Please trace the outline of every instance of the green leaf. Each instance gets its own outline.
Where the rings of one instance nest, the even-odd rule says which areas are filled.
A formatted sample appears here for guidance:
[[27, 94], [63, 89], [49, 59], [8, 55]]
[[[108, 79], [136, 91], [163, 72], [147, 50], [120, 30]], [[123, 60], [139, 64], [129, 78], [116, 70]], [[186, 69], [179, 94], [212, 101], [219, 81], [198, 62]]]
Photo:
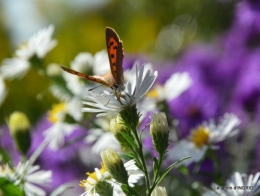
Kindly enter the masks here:
[[136, 158], [135, 157], [132, 153], [126, 153], [128, 154], [124, 153], [118, 153], [121, 158], [127, 161], [129, 161]]
[[124, 184], [120, 186], [122, 187], [121, 188], [123, 192], [127, 195], [129, 195], [130, 194], [128, 188], [128, 186]]
[[158, 177], [158, 180], [154, 183], [154, 187], [155, 186], [168, 174], [171, 169], [173, 169], [173, 167], [177, 165], [179, 163], [189, 158], [192, 158], [189, 156], [187, 157], [186, 157], [178, 161], [177, 161], [169, 166], [161, 175], [159, 179]]
[[1, 187], [0, 189], [3, 193], [4, 195], [9, 196], [24, 196], [24, 194], [22, 190], [21, 190], [11, 182], [7, 179], [2, 177], [0, 179], [0, 187]]
[[50, 196], [57, 196], [63, 193], [65, 190], [70, 189], [75, 187], [73, 183], [67, 183], [65, 184], [64, 184], [60, 186], [53, 191]]
[[127, 141], [134, 149], [138, 149], [138, 148], [133, 139], [126, 134], [126, 133], [123, 132], [121, 133], [122, 135], [125, 139], [126, 141], [127, 139]]
[[153, 170], [154, 176], [156, 174], [159, 168], [158, 167], [158, 161], [154, 156], [153, 161]]

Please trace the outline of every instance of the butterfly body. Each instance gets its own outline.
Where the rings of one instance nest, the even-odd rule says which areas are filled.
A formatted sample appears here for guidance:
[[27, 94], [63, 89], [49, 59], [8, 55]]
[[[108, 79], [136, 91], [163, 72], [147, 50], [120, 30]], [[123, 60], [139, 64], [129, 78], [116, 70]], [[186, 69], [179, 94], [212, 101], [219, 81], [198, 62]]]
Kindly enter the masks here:
[[108, 27], [106, 29], [106, 42], [110, 67], [111, 71], [106, 74], [101, 76], [97, 75], [92, 75], [94, 76], [84, 74], [80, 72], [61, 66], [62, 69], [67, 72], [71, 74], [73, 74], [83, 78], [103, 85], [111, 88], [116, 91], [115, 92], [118, 98], [119, 99], [121, 91], [125, 90], [124, 89], [124, 85], [123, 68], [122, 66], [124, 54], [123, 51], [123, 46], [122, 42], [117, 34], [112, 28]]

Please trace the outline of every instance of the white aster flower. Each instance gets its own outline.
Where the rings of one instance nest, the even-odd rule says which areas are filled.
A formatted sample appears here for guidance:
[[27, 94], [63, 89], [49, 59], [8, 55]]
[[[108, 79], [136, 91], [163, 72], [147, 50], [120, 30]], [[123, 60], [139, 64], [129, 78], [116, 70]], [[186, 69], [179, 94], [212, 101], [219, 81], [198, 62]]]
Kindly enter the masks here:
[[256, 195], [260, 193], [260, 172], [258, 172], [254, 175], [250, 174], [252, 175], [240, 174], [239, 172], [235, 172], [226, 182], [225, 186], [223, 186], [229, 188], [226, 190], [221, 190], [219, 185], [215, 184], [212, 184], [212, 190], [206, 189], [206, 190], [203, 194], [203, 196], [252, 196]]
[[174, 146], [174, 148], [170, 151], [169, 158], [176, 161], [181, 159], [187, 156], [191, 156], [192, 157], [180, 163], [181, 164], [188, 165], [194, 162], [198, 162], [201, 160], [208, 148], [216, 149], [218, 147], [213, 145], [231, 137], [239, 132], [235, 128], [239, 125], [240, 121], [234, 114], [225, 114], [221, 120], [219, 124], [217, 124], [212, 120], [208, 122], [205, 122], [200, 126], [192, 131], [191, 135], [186, 139], [182, 140]]
[[39, 146], [34, 152], [31, 156], [30, 159], [25, 162], [21, 162], [21, 160], [18, 164], [17, 167], [9, 168], [8, 164], [1, 166], [0, 167], [0, 177], [5, 177], [23, 190], [24, 190], [25, 196], [36, 196], [34, 195], [44, 196], [46, 195], [45, 191], [41, 188], [39, 188], [47, 185], [51, 182], [52, 178], [52, 171], [50, 171], [40, 170], [40, 166], [36, 165], [33, 165], [34, 162], [39, 155], [45, 147], [47, 143], [43, 142]]
[[118, 101], [115, 95], [108, 92], [109, 91], [104, 91], [101, 93], [93, 92], [89, 92], [89, 95], [86, 97], [87, 101], [83, 101], [83, 104], [87, 106], [83, 108], [82, 109], [83, 112], [92, 112], [99, 113], [96, 117], [103, 116], [104, 116], [108, 114], [115, 115], [126, 107], [131, 106], [137, 103], [142, 100], [149, 89], [150, 89], [154, 82], [157, 76], [157, 71], [152, 74], [151, 70], [148, 70], [144, 71], [144, 66], [141, 66], [139, 70], [138, 71], [136, 67], [136, 74], [133, 83], [127, 83], [125, 89], [125, 95], [120, 97], [120, 101]]
[[159, 101], [166, 100], [171, 100], [177, 97], [183, 92], [189, 88], [192, 84], [192, 81], [188, 73], [184, 72], [185, 73], [176, 73], [172, 74], [170, 78], [165, 82], [164, 86], [158, 85], [156, 85], [154, 89], [149, 92], [148, 95], [149, 97], [154, 98]]
[[79, 53], [74, 59], [71, 63], [71, 68], [77, 71], [85, 73], [89, 71], [90, 70], [92, 70], [94, 75], [102, 75], [107, 73], [110, 69], [108, 55], [106, 51], [104, 50], [97, 52], [94, 56], [90, 53], [86, 52]]
[[28, 60], [33, 56], [35, 55], [39, 58], [41, 58], [45, 57], [45, 55], [57, 45], [57, 41], [56, 40], [52, 40], [51, 36], [52, 36], [54, 30], [54, 26], [52, 25], [49, 26], [49, 27], [42, 29], [30, 38], [26, 45], [22, 45], [20, 49], [15, 52], [16, 56], [19, 58], [25, 59]]
[[[65, 122], [66, 115], [68, 115], [68, 114], [76, 119], [79, 116], [74, 116], [74, 113], [69, 113], [70, 111], [74, 112], [76, 111], [75, 106], [73, 111], [73, 106], [69, 106], [69, 104], [61, 103], [53, 106], [53, 108], [48, 114], [48, 120], [54, 124], [46, 130], [45, 130], [43, 134], [45, 137], [45, 142], [46, 140], [49, 144], [49, 148], [53, 150], [56, 150], [63, 146], [65, 141], [65, 137], [72, 133], [75, 129], [78, 126], [75, 124], [70, 124]], [[80, 102], [75, 102], [78, 103]]]
[[[85, 188], [86, 191], [82, 194], [79, 196], [100, 196], [98, 195], [100, 194], [96, 193], [95, 186], [100, 182], [105, 181], [109, 183], [113, 186], [113, 195], [118, 196], [125, 196], [125, 195], [121, 189], [121, 185], [114, 180], [111, 175], [107, 170], [105, 166], [101, 162], [101, 169], [99, 169], [95, 168], [95, 172], [91, 173], [87, 172], [88, 177], [87, 179], [80, 182], [80, 186], [84, 188]], [[128, 182], [131, 187], [133, 187], [135, 183], [137, 183], [139, 179], [143, 177], [144, 175], [136, 165], [134, 160], [127, 161], [124, 165], [129, 176], [128, 178]]]
[[144, 176], [143, 172], [135, 165], [135, 161], [133, 160], [129, 160], [131, 161], [126, 162], [124, 165], [129, 176], [128, 179], [128, 184], [132, 187], [134, 187], [134, 183], [135, 185], [139, 180], [141, 178]]
[[7, 90], [3, 79], [0, 75], [0, 106], [1, 106], [7, 94]]
[[20, 78], [24, 76], [26, 74], [30, 67], [30, 63], [27, 60], [15, 57], [14, 58], [10, 58], [4, 59], [1, 67], [0, 68], [0, 72], [3, 77], [9, 79]]
[[52, 40], [51, 37], [54, 30], [54, 26], [50, 25], [49, 27], [41, 30], [29, 39], [27, 43], [21, 46], [15, 53], [15, 57], [13, 58], [4, 59], [2, 66], [0, 67], [0, 71], [1, 75], [5, 78], [12, 79], [18, 77], [22, 77], [26, 74], [29, 69], [31, 65], [30, 60], [33, 56], [35, 56], [40, 59], [44, 57], [51, 50], [56, 46], [57, 42], [56, 40]]
[[26, 196], [35, 196], [33, 195], [45, 196], [46, 194], [44, 190], [38, 187], [39, 184], [39, 186], [43, 186], [51, 182], [52, 172], [52, 171], [39, 170], [41, 166], [35, 165], [33, 166], [28, 160], [25, 164], [20, 162], [15, 170], [15, 175], [16, 177], [15, 184], [20, 186], [24, 189]]
[[108, 130], [110, 129], [109, 122], [110, 122], [108, 118], [96, 118], [95, 120], [95, 124], [99, 126], [101, 128], [93, 128], [89, 130], [89, 134], [84, 139], [86, 143], [93, 143], [91, 147], [91, 151], [96, 154], [98, 154], [103, 150], [108, 147], [112, 148], [113, 149], [120, 149], [120, 145], [118, 141], [115, 138], [112, 132]]

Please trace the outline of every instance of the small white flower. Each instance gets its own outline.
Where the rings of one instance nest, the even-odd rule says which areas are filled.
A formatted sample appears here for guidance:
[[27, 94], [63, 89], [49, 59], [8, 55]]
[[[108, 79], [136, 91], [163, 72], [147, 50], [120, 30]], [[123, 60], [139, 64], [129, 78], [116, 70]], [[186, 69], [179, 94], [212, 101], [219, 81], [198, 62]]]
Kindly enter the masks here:
[[[113, 195], [118, 196], [125, 195], [121, 189], [121, 184], [116, 182], [112, 177], [103, 164], [101, 163], [102, 168], [100, 169], [95, 168], [95, 172], [91, 173], [86, 173], [88, 174], [88, 178], [87, 179], [80, 182], [80, 186], [84, 187], [87, 190], [82, 194], [79, 196], [98, 196], [99, 194], [95, 192], [95, 187], [97, 183], [101, 181], [105, 181], [109, 183], [113, 186]], [[124, 165], [129, 176], [128, 178], [128, 182], [131, 187], [133, 187], [135, 183], [137, 183], [138, 180], [144, 176], [144, 175], [136, 165], [134, 160], [127, 161]]]
[[[214, 187], [219, 187], [219, 185], [215, 184], [216, 183], [212, 184], [212, 188], [213, 190], [206, 189], [206, 190], [203, 194], [203, 196], [252, 196], [256, 195], [260, 193], [260, 172], [258, 172], [254, 175], [250, 174], [252, 175], [240, 174], [239, 172], [235, 172], [226, 182], [225, 186], [227, 187], [231, 187], [231, 189], [225, 190], [216, 190], [216, 188]], [[240, 189], [237, 188], [241, 187], [240, 188]], [[236, 186], [236, 190], [235, 188]], [[243, 188], [244, 186], [244, 190]]]
[[7, 94], [7, 90], [3, 79], [0, 75], [0, 106], [1, 106]]
[[95, 121], [95, 125], [96, 125], [100, 128], [93, 128], [88, 131], [88, 135], [85, 137], [84, 141], [88, 144], [92, 144], [91, 147], [91, 151], [96, 154], [100, 154], [101, 151], [108, 147], [112, 148], [113, 149], [120, 149], [120, 145], [118, 141], [116, 139], [113, 134], [110, 130], [110, 120], [107, 118], [96, 118]]
[[42, 58], [46, 56], [45, 55], [57, 45], [57, 41], [56, 40], [52, 40], [51, 37], [53, 33], [54, 29], [54, 27], [55, 26], [51, 25], [49, 27], [42, 29], [36, 33], [36, 34], [31, 37], [26, 45], [22, 45], [20, 49], [15, 52], [16, 56], [19, 58], [28, 60], [34, 55], [36, 55], [38, 58]]
[[217, 124], [212, 120], [208, 123], [206, 122], [204, 123], [196, 129], [192, 131], [192, 133], [189, 138], [182, 140], [174, 146], [174, 148], [170, 151], [169, 158], [176, 161], [181, 159], [187, 156], [191, 156], [191, 158], [181, 162], [179, 165], [183, 164], [187, 166], [193, 162], [197, 162], [201, 160], [208, 148], [216, 149], [218, 147], [213, 145], [228, 138], [233, 136], [239, 132], [235, 128], [239, 125], [240, 121], [234, 114], [225, 114], [221, 120], [219, 124]]
[[86, 73], [87, 71], [92, 70], [94, 75], [103, 75], [110, 71], [109, 61], [107, 52], [104, 50], [97, 52], [94, 56], [91, 54], [87, 52], [79, 53], [71, 63], [71, 68], [80, 72]]
[[34, 195], [44, 196], [46, 195], [45, 191], [41, 188], [40, 187], [46, 186], [52, 179], [52, 171], [50, 171], [40, 170], [40, 166], [36, 165], [33, 165], [34, 162], [46, 145], [45, 141], [39, 145], [39, 146], [34, 152], [31, 156], [30, 159], [25, 162], [19, 162], [17, 166], [11, 169], [8, 165], [8, 164], [1, 166], [0, 167], [0, 177], [5, 177], [25, 191], [25, 196], [36, 196]]
[[30, 62], [29, 60], [35, 55], [40, 59], [44, 57], [51, 50], [56, 46], [57, 42], [56, 40], [52, 40], [51, 37], [54, 30], [54, 26], [50, 25], [49, 27], [41, 30], [29, 39], [27, 43], [21, 46], [15, 53], [15, 57], [10, 59], [4, 59], [3, 64], [0, 68], [0, 72], [3, 77], [5, 78], [12, 79], [18, 77], [22, 77], [26, 74], [30, 67]]
[[154, 82], [157, 76], [157, 72], [156, 71], [153, 75], [150, 70], [148, 70], [144, 71], [144, 66], [141, 66], [139, 70], [136, 69], [136, 74], [133, 83], [127, 83], [125, 89], [125, 95], [120, 97], [120, 101], [118, 101], [115, 95], [106, 91], [101, 92], [103, 93], [93, 92], [89, 92], [89, 95], [86, 97], [87, 101], [83, 101], [83, 104], [87, 106], [83, 108], [82, 109], [83, 112], [90, 112], [99, 113], [96, 117], [103, 116], [109, 114], [114, 116], [119, 112], [125, 108], [125, 107], [133, 105], [137, 103], [142, 100], [149, 89], [150, 89]]
[[81, 52], [83, 53], [79, 53], [74, 59], [71, 63], [71, 68], [80, 72], [83, 72], [84, 73], [90, 70], [91, 68], [92, 70], [92, 67], [94, 59], [92, 55], [93, 54], [91, 54], [87, 52]]
[[131, 161], [126, 162], [124, 165], [129, 176], [128, 180], [128, 184], [132, 187], [134, 187], [134, 184], [138, 182], [138, 180], [144, 176], [143, 172], [135, 165], [135, 161], [133, 160], [129, 160]]
[[3, 60], [3, 63], [1, 67], [0, 68], [0, 72], [3, 77], [9, 79], [20, 78], [24, 76], [26, 74], [30, 67], [30, 63], [26, 60], [15, 57], [13, 58], [8, 58]]
[[[78, 126], [75, 124], [71, 124], [64, 122], [66, 115], [68, 114], [73, 117], [74, 117], [75, 121], [79, 116], [74, 116], [74, 112], [77, 112], [76, 107], [77, 106], [70, 106], [68, 105], [70, 104], [61, 103], [53, 106], [53, 110], [49, 111], [48, 118], [48, 120], [54, 124], [46, 130], [45, 130], [43, 134], [45, 137], [45, 142], [46, 140], [49, 144], [49, 148], [53, 150], [56, 150], [63, 146], [65, 141], [65, 137], [72, 133], [75, 129]], [[75, 102], [78, 103], [80, 102]], [[73, 108], [73, 107], [74, 107], [74, 111]]]
[[192, 83], [192, 81], [188, 73], [184, 72], [185, 73], [176, 73], [172, 74], [170, 78], [165, 82], [164, 86], [158, 85], [154, 86], [156, 87], [148, 93], [148, 96], [154, 98], [159, 101], [166, 100], [171, 100], [179, 96], [179, 95], [190, 87]]
[[24, 189], [26, 196], [33, 196], [35, 195], [44, 196], [46, 195], [45, 191], [38, 187], [37, 185], [43, 186], [51, 182], [52, 172], [52, 171], [39, 170], [40, 168], [41, 167], [37, 165], [33, 166], [27, 161], [26, 163], [22, 163], [20, 162], [15, 170], [16, 179], [15, 184], [20, 186]]

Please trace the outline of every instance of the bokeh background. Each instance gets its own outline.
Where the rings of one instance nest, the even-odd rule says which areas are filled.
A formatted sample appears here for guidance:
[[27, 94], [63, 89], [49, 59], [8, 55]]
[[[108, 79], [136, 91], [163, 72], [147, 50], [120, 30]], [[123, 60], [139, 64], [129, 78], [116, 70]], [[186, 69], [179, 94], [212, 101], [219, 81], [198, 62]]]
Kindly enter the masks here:
[[[44, 66], [53, 63], [68, 66], [80, 52], [89, 52], [93, 54], [105, 48], [105, 28], [109, 26], [115, 29], [123, 41], [125, 57], [124, 62], [126, 68], [136, 60], [152, 63], [159, 74], [156, 83], [163, 84], [174, 72], [188, 72], [192, 79], [193, 85], [176, 99], [167, 101], [167, 117], [179, 121], [177, 128], [180, 139], [186, 137], [192, 129], [204, 121], [212, 119], [217, 119], [227, 112], [232, 112], [240, 118], [240, 133], [230, 141], [220, 144], [221, 150], [217, 152], [220, 164], [219, 173], [215, 175], [212, 160], [203, 160], [201, 173], [190, 178], [184, 185], [179, 183], [173, 177], [163, 182], [170, 193], [176, 193], [177, 189], [180, 195], [192, 195], [194, 189], [198, 186], [195, 180], [209, 186], [213, 181], [222, 184], [232, 172], [237, 171], [248, 173], [254, 173], [260, 170], [260, 139], [259, 135], [260, 113], [260, 2], [256, 0], [163, 0], [159, 1], [141, 0], [42, 0], [26, 0], [22, 1], [10, 0], [0, 0], [0, 61], [12, 57], [19, 45], [25, 42], [38, 30], [53, 24], [55, 28], [53, 38], [58, 40], [58, 44], [44, 59]], [[31, 68], [23, 79], [5, 80], [8, 93], [0, 108], [0, 123], [7, 131], [5, 120], [13, 111], [21, 111], [25, 113], [37, 130], [44, 131], [49, 125], [41, 119], [57, 100], [48, 89], [51, 81]], [[77, 172], [71, 163], [71, 159], [62, 158], [68, 151], [62, 151], [57, 159], [63, 159], [55, 169], [62, 171], [71, 169], [74, 173], [74, 178], [82, 179], [86, 170], [82, 164], [74, 163], [77, 167]], [[70, 151], [78, 150], [76, 144]], [[42, 156], [55, 156], [47, 153]], [[54, 186], [59, 185], [60, 178]], [[158, 108], [163, 105], [157, 102]], [[81, 174], [79, 169], [85, 170]], [[43, 140], [39, 136], [38, 141]], [[178, 176], [178, 172], [172, 173]]]
[[[188, 0], [174, 1], [130, 1], [132, 0], [116, 1], [105, 0], [91, 1], [80, 0], [72, 1], [52, 1], [28, 0], [19, 2], [14, 0], [6, 1], [1, 1], [0, 52], [0, 59], [8, 58], [12, 57], [16, 48], [30, 38], [38, 30], [51, 24], [55, 24], [55, 33], [53, 37], [58, 40], [58, 46], [46, 57], [45, 64], [56, 62], [67, 66], [79, 52], [87, 51], [93, 53], [105, 49], [104, 34], [105, 27], [109, 26], [115, 29], [118, 33], [124, 44], [124, 50], [126, 55], [144, 55], [159, 62], [167, 60], [175, 59], [191, 44], [201, 41], [210, 43], [217, 36], [224, 32], [230, 25], [234, 17], [233, 13], [236, 2], [232, 1], [203, 0], [195, 1]], [[49, 83], [44, 78], [32, 71], [24, 80], [5, 81], [9, 91], [4, 104], [1, 106], [0, 117], [0, 122], [4, 124], [4, 118], [15, 110], [24, 111], [34, 123], [37, 120], [38, 116], [44, 113], [54, 98], [49, 94], [45, 94], [41, 100], [34, 98], [40, 93], [45, 90]], [[34, 80], [40, 81], [36, 84], [30, 81]]]

